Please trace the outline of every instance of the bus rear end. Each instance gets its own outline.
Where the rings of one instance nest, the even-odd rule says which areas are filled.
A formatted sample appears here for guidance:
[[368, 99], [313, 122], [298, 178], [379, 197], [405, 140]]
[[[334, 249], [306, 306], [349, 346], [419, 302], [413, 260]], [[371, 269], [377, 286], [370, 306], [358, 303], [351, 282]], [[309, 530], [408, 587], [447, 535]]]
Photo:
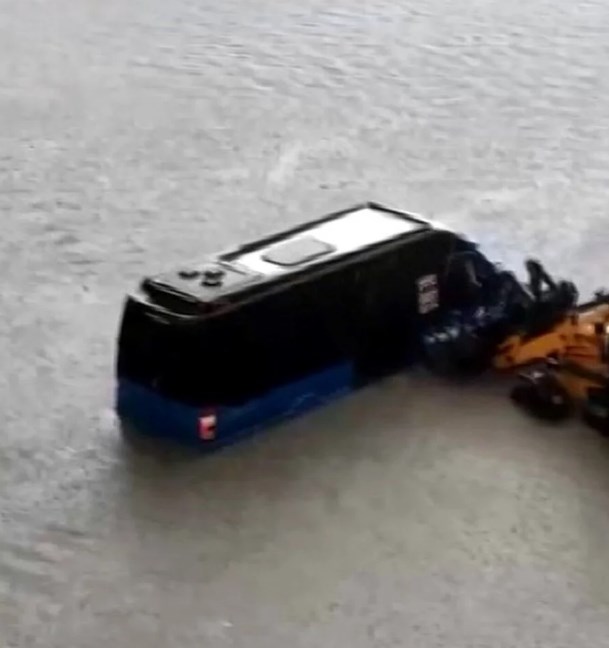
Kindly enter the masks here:
[[[294, 417], [350, 392], [354, 384], [352, 364], [328, 350], [312, 339], [314, 346], [301, 347], [305, 337], [319, 339], [319, 334], [311, 327], [303, 330], [284, 326], [284, 316], [275, 317], [279, 311], [284, 312], [282, 295], [272, 295], [248, 306], [235, 307], [217, 315], [185, 316], [160, 308], [148, 300], [132, 296], [125, 303], [118, 345], [116, 410], [120, 419], [135, 431], [180, 442], [193, 443], [205, 450], [213, 450], [250, 435], [274, 423]], [[295, 310], [311, 312], [305, 303], [294, 297], [294, 290], [282, 293], [295, 301]]]
[[116, 395], [116, 410], [121, 419], [136, 430], [159, 436], [164, 436], [183, 441], [197, 441], [203, 438], [212, 443], [216, 438], [215, 409], [213, 401], [201, 402], [196, 393], [203, 388], [203, 380], [197, 381], [193, 371], [199, 364], [201, 375], [205, 373], [205, 358], [201, 351], [204, 330], [201, 325], [156, 307], [139, 296], [128, 296], [124, 306], [118, 344], [116, 367], [117, 380]]

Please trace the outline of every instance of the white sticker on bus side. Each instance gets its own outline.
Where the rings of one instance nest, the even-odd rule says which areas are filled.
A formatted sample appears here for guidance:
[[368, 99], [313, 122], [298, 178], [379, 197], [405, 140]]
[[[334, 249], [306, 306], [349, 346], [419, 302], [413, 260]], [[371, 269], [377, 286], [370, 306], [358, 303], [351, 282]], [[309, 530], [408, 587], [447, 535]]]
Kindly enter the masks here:
[[418, 292], [418, 309], [420, 314], [426, 314], [438, 308], [439, 304], [439, 295], [437, 277], [435, 274], [422, 276], [417, 280]]

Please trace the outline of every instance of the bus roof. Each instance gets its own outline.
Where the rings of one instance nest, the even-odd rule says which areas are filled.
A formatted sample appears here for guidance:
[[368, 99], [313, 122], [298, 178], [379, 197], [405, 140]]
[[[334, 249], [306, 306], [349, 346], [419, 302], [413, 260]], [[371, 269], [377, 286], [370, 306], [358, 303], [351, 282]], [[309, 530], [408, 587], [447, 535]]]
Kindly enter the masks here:
[[425, 228], [425, 223], [406, 216], [370, 205], [363, 205], [335, 215], [330, 218], [308, 224], [302, 228], [284, 233], [280, 240], [262, 240], [245, 250], [223, 255], [223, 260], [227, 260], [246, 270], [266, 276], [281, 274], [309, 265], [328, 261], [332, 258], [369, 247]]
[[268, 283], [280, 282], [295, 274], [317, 266], [324, 266], [345, 257], [406, 238], [422, 231], [434, 229], [431, 223], [409, 213], [392, 209], [376, 203], [366, 202], [262, 239], [231, 249], [215, 256], [201, 268], [184, 269], [145, 280], [143, 285], [147, 292], [157, 292], [165, 290], [200, 303], [211, 303], [235, 293]]

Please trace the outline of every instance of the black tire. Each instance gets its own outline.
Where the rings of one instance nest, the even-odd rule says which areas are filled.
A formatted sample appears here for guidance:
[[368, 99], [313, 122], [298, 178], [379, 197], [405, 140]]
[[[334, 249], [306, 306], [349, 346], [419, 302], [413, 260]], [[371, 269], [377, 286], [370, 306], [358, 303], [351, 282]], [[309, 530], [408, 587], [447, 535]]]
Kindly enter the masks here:
[[570, 396], [557, 380], [548, 374], [535, 374], [522, 378], [512, 389], [510, 395], [511, 399], [521, 410], [538, 419], [553, 422], [562, 421], [570, 416], [572, 408], [572, 402]]

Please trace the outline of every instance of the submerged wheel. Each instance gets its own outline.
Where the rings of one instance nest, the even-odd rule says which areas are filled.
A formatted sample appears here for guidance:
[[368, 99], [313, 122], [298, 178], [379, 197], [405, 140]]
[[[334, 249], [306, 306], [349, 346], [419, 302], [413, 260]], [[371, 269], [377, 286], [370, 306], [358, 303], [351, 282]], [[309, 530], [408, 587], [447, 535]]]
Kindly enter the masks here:
[[447, 326], [428, 333], [423, 340], [424, 362], [428, 369], [434, 373], [445, 376], [466, 377], [475, 377], [485, 372], [491, 364], [492, 350], [486, 340], [478, 336], [475, 332], [465, 330], [457, 326]]
[[535, 373], [523, 377], [512, 389], [510, 395], [511, 399], [519, 408], [538, 419], [549, 421], [560, 421], [566, 419], [570, 414], [572, 405], [571, 399], [566, 391], [555, 378], [548, 374]]

